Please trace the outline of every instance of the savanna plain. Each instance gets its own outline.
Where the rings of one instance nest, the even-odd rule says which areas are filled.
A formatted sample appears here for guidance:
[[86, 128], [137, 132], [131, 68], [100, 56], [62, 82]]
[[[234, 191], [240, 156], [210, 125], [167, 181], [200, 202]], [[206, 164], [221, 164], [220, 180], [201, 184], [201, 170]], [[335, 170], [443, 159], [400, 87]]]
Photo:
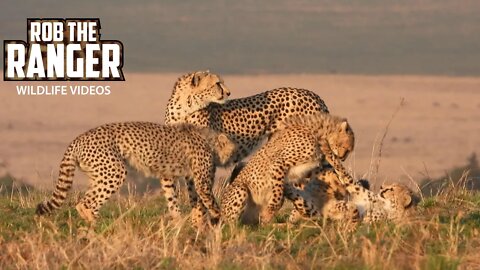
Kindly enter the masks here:
[[[383, 183], [401, 182], [410, 186], [420, 198], [415, 214], [411, 219], [360, 226], [353, 232], [341, 224], [325, 220], [305, 221], [295, 225], [285, 223], [291, 206], [287, 202], [273, 224], [260, 227], [222, 225], [202, 231], [196, 230], [189, 224], [187, 204], [183, 194], [185, 220], [171, 223], [165, 215], [165, 202], [158, 190], [156, 181], [134, 175], [128, 180], [121, 194], [110, 200], [103, 209], [94, 233], [87, 240], [78, 236], [85, 225], [73, 208], [87, 184], [86, 178], [77, 170], [73, 192], [63, 207], [53, 215], [40, 218], [34, 216], [36, 204], [49, 195], [58, 174], [58, 164], [68, 143], [83, 131], [107, 122], [132, 121], [147, 121], [162, 122], [166, 103], [179, 73], [159, 74], [126, 73], [127, 82], [94, 83], [98, 85], [111, 85], [112, 93], [108, 96], [19, 96], [15, 89], [16, 83], [0, 82], [0, 175], [2, 183], [0, 189], [0, 269], [111, 269], [359, 269], [480, 269], [480, 192], [480, 170], [477, 158], [480, 150], [480, 78], [462, 77], [313, 75], [294, 75], [222, 76], [232, 93], [231, 98], [238, 98], [282, 86], [293, 86], [312, 90], [324, 99], [331, 113], [348, 119], [356, 135], [355, 151], [345, 163], [355, 177], [369, 179], [375, 191]], [[74, 85], [56, 82], [34, 85]], [[219, 177], [228, 173], [228, 169], [219, 171]]]

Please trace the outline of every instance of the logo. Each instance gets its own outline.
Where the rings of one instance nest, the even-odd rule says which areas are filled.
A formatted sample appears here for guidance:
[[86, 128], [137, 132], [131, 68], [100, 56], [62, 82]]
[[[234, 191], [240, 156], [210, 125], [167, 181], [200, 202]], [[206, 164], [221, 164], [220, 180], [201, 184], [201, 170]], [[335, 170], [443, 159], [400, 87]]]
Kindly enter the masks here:
[[27, 41], [17, 40], [4, 40], [4, 81], [125, 81], [124, 75], [122, 70], [124, 61], [123, 43], [117, 40], [101, 40], [100, 31], [101, 27], [99, 18], [85, 19], [62, 19], [52, 18], [48, 19], [28, 18], [27, 23]]

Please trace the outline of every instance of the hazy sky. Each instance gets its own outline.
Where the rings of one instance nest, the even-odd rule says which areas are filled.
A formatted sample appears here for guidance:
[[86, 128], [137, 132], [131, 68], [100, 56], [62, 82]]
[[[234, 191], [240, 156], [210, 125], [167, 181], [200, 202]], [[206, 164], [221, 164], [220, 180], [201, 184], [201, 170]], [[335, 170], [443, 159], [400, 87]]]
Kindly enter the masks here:
[[232, 1], [222, 0], [200, 1], [153, 1], [148, 0], [130, 1], [121, 0], [87, 1], [74, 1], [2, 0], [0, 5], [0, 39], [26, 39], [26, 17], [97, 17], [101, 19], [103, 39], [120, 39], [125, 45], [125, 71], [188, 71], [208, 68], [220, 73], [276, 73], [280, 72], [307, 73], [400, 74], [480, 75], [480, 1], [456, 0], [393, 1], [383, 0], [339, 1], [295, 1], [279, 0], [257, 1]]

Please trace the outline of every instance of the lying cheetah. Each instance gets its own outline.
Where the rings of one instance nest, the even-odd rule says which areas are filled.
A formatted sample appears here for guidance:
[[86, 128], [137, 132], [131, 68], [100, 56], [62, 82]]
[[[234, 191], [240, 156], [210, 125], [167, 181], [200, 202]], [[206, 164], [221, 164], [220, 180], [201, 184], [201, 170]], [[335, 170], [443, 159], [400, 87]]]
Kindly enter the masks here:
[[[284, 194], [285, 180], [296, 181], [304, 178], [307, 173], [318, 167], [323, 159], [323, 149], [329, 149], [337, 159], [345, 159], [354, 148], [354, 135], [346, 120], [326, 113], [318, 113], [313, 115], [293, 116], [278, 124], [278, 130], [274, 133], [269, 141], [255, 153], [231, 184], [226, 187], [221, 197], [221, 205], [222, 217], [227, 222], [235, 222], [239, 220], [245, 224], [267, 223], [271, 220], [276, 212], [283, 204], [284, 196], [291, 200], [298, 211], [307, 216], [315, 214], [311, 212], [314, 207], [300, 196], [293, 197], [289, 192]], [[337, 170], [344, 171], [342, 163]]]
[[[300, 196], [307, 201], [311, 201], [311, 203], [316, 209], [311, 213], [313, 214], [317, 213], [326, 218], [338, 221], [341, 221], [354, 226], [359, 222], [360, 217], [359, 212], [355, 204], [346, 200], [348, 194], [344, 186], [340, 183], [336, 174], [333, 169], [327, 169], [317, 169], [312, 172], [309, 180], [305, 183], [286, 183], [285, 189], [292, 194], [291, 197]], [[302, 216], [297, 209], [293, 209], [289, 218], [289, 222], [296, 223]]]
[[41, 215], [50, 212], [61, 205], [66, 198], [68, 191], [71, 187], [76, 165], [90, 177], [89, 188], [85, 195], [77, 205], [76, 208], [82, 218], [93, 223], [98, 216], [99, 209], [111, 195], [117, 191], [124, 181], [127, 173], [126, 166], [127, 162], [144, 174], [162, 179], [162, 187], [165, 193], [170, 214], [174, 217], [178, 217], [180, 213], [176, 200], [172, 179], [179, 177], [188, 177], [193, 179], [197, 191], [202, 203], [192, 207], [205, 214], [204, 205], [213, 221], [220, 217], [220, 211], [211, 193], [211, 184], [214, 178], [215, 166], [228, 163], [236, 149], [235, 145], [226, 135], [206, 129], [185, 125], [166, 126], [154, 123], [142, 122], [118, 123], [106, 124], [90, 130], [79, 136], [70, 143], [60, 164], [59, 178], [52, 196], [49, 200], [39, 204], [35, 213]]
[[[233, 159], [235, 163], [243, 159], [261, 144], [265, 135], [269, 135], [276, 131], [280, 122], [293, 115], [310, 115], [322, 112], [328, 113], [328, 109], [323, 100], [316, 94], [308, 90], [295, 88], [283, 87], [261, 93], [253, 96], [225, 101], [223, 104], [218, 104], [221, 96], [221, 91], [211, 91], [211, 84], [202, 82], [208, 78], [220, 78], [217, 76], [204, 71], [183, 75], [177, 82], [167, 106], [165, 117], [165, 124], [182, 123], [189, 123], [197, 126], [208, 127], [228, 135], [238, 145], [238, 150]], [[188, 100], [202, 99], [201, 106], [193, 106], [194, 102]], [[222, 80], [218, 79], [218, 87], [224, 89]], [[197, 80], [198, 88], [193, 86]], [[195, 110], [205, 105], [209, 105], [204, 108]], [[196, 98], [197, 95], [203, 95], [202, 98]]]
[[[395, 183], [387, 185], [381, 185], [379, 192], [375, 195], [383, 199], [378, 201], [382, 202], [376, 207], [372, 210], [367, 212], [365, 216], [365, 222], [376, 222], [387, 219], [390, 220], [400, 220], [410, 215], [412, 211], [418, 202], [418, 198], [413, 192], [413, 191], [406, 186], [398, 183]], [[357, 201], [359, 200], [357, 197]]]
[[[364, 180], [359, 181], [352, 185], [347, 183], [348, 186], [338, 185], [339, 181], [338, 175], [331, 169], [327, 169], [320, 172], [304, 186], [298, 185], [294, 185], [289, 187], [294, 196], [302, 196], [306, 201], [310, 201], [316, 208], [315, 210], [330, 218], [333, 213], [337, 213], [340, 219], [350, 217], [348, 210], [334, 209], [332, 214], [330, 206], [335, 205], [339, 202], [344, 202], [353, 206], [358, 216], [367, 223], [372, 223], [384, 220], [397, 220], [406, 216], [417, 200], [412, 191], [405, 186], [400, 184], [394, 184], [382, 186], [377, 194], [369, 190], [369, 185], [368, 181]], [[297, 221], [301, 215], [295, 208], [289, 219], [292, 222]]]

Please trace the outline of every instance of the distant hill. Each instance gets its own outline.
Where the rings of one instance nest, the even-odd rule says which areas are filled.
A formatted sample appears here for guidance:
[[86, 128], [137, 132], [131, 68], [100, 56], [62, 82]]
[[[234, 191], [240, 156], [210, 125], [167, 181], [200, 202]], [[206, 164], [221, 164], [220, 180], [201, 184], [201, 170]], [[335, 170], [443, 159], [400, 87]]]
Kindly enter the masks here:
[[0, 3], [0, 38], [5, 39], [26, 39], [26, 17], [100, 17], [102, 24], [103, 39], [121, 39], [125, 46], [125, 69], [132, 71], [184, 71], [208, 68], [221, 73], [339, 73], [362, 74], [422, 74], [476, 76], [480, 75], [480, 1], [461, 0], [389, 1], [378, 0], [350, 1], [325, 0], [321, 1], [290, 1], [286, 0], [244, 1], [211, 0], [205, 1], [155, 1], [151, 0], [127, 1], [119, 0], [65, 2], [49, 0], [40, 2], [35, 0], [17, 1], [7, 0]]

